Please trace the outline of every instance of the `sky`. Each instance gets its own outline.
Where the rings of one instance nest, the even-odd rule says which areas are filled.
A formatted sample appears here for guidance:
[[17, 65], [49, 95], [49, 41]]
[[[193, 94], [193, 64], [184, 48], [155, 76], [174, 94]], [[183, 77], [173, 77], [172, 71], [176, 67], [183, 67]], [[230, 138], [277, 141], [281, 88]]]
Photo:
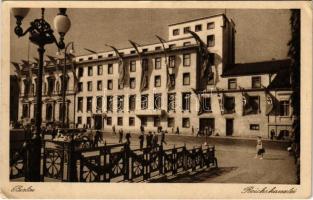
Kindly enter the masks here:
[[[158, 42], [156, 34], [165, 39], [168, 39], [168, 25], [174, 23], [208, 16], [220, 13], [224, 13], [236, 23], [236, 44], [235, 49], [236, 63], [253, 62], [276, 59], [283, 59], [287, 57], [288, 48], [287, 44], [291, 37], [289, 21], [290, 15], [290, 11], [286, 9], [226, 9], [145, 9], [104, 9], [94, 8], [90, 9], [82, 8], [73, 8], [66, 10], [72, 24], [69, 31], [65, 36], [65, 42], [74, 42], [76, 55], [89, 54], [84, 48], [92, 49], [97, 52], [109, 50], [104, 44], [109, 44], [119, 48], [123, 48], [130, 47], [128, 40], [133, 40], [140, 44], [148, 44]], [[37, 47], [29, 41], [27, 35], [19, 39], [14, 33], [14, 29], [16, 21], [11, 13], [10, 21], [11, 31], [10, 39], [11, 45], [10, 51], [11, 61], [20, 62], [21, 59], [27, 60], [28, 58], [33, 61], [33, 57], [38, 57]], [[41, 9], [31, 9], [27, 16], [23, 21], [22, 27], [26, 30], [28, 28], [30, 21], [41, 16]], [[56, 9], [46, 9], [45, 14], [45, 19], [53, 26], [53, 20], [59, 10]], [[55, 56], [58, 48], [53, 44], [46, 45], [46, 54]], [[55, 32], [56, 37], [59, 38], [59, 34]], [[14, 69], [11, 65], [11, 75]]]

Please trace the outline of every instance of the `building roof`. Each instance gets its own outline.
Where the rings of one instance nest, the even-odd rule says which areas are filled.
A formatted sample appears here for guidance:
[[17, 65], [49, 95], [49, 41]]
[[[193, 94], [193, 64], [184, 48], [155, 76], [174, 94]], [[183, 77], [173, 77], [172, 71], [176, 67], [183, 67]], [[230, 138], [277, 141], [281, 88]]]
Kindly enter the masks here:
[[245, 63], [231, 64], [227, 65], [227, 66], [223, 72], [222, 76], [224, 77], [229, 76], [239, 76], [248, 75], [267, 74], [271, 74], [276, 73], [284, 69], [288, 69], [290, 65], [290, 59], [285, 59], [283, 60], [275, 60], [258, 62], [250, 63]]
[[216, 14], [204, 17], [193, 19], [180, 22], [170, 24], [167, 26], [173, 26], [183, 24], [192, 22], [202, 20], [209, 19], [215, 17], [221, 16], [225, 17], [225, 14], [223, 13], [219, 13], [217, 14]]

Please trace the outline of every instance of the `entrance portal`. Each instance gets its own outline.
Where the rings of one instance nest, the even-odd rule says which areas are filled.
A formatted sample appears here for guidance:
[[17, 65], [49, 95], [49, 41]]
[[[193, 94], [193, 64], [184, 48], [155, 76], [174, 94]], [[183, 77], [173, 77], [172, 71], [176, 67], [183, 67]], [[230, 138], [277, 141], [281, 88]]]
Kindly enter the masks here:
[[95, 129], [99, 129], [97, 130], [102, 129], [102, 116], [100, 115], [96, 115], [94, 116], [95, 124]]
[[215, 119], [213, 118], [200, 118], [200, 133], [201, 131], [204, 135], [205, 133], [206, 128], [207, 126], [208, 130], [211, 130], [211, 133], [209, 133], [209, 135], [212, 134], [214, 132], [215, 126]]

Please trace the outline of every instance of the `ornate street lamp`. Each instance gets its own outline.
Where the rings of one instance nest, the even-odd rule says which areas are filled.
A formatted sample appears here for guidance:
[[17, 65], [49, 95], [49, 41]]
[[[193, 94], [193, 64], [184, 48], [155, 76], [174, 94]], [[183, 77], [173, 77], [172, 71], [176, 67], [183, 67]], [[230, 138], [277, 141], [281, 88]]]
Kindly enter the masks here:
[[40, 171], [41, 167], [41, 139], [40, 132], [41, 134], [42, 111], [42, 87], [43, 65], [43, 59], [45, 50], [44, 46], [48, 44], [55, 43], [59, 49], [64, 49], [65, 46], [64, 41], [64, 37], [70, 27], [71, 23], [69, 19], [66, 14], [66, 8], [60, 8], [58, 14], [54, 20], [55, 30], [59, 33], [60, 37], [59, 42], [55, 37], [49, 23], [44, 19], [44, 15], [45, 9], [41, 7], [41, 18], [35, 20], [31, 22], [29, 27], [24, 32], [21, 26], [23, 20], [29, 12], [29, 8], [13, 8], [12, 12], [16, 20], [15, 34], [19, 37], [21, 37], [29, 33], [29, 37], [30, 41], [38, 46], [39, 60], [39, 66], [38, 64], [36, 91], [37, 97], [35, 122], [36, 128], [35, 132], [30, 142], [28, 151], [27, 152], [27, 162], [25, 180], [28, 181], [41, 181]]
[[[67, 77], [66, 66], [67, 58], [68, 54], [67, 51], [70, 46], [72, 48], [69, 51], [70, 54], [74, 54], [74, 44], [75, 43], [71, 42], [67, 44], [64, 50], [64, 65], [63, 69], [62, 86], [62, 103], [63, 107], [62, 114], [62, 128], [64, 129], [66, 126], [65, 122], [65, 118], [67, 107], [65, 104], [66, 96], [66, 82], [65, 82]], [[58, 50], [57, 55], [61, 55], [61, 52], [59, 51]]]

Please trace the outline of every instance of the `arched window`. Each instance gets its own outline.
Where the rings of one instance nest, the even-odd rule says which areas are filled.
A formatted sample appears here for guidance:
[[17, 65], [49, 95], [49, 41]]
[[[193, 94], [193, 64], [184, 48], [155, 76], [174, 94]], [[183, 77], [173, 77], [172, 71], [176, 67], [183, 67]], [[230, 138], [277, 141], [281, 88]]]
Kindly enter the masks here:
[[53, 116], [53, 109], [52, 104], [48, 103], [50, 104], [46, 104], [46, 119], [47, 121], [51, 121]]

